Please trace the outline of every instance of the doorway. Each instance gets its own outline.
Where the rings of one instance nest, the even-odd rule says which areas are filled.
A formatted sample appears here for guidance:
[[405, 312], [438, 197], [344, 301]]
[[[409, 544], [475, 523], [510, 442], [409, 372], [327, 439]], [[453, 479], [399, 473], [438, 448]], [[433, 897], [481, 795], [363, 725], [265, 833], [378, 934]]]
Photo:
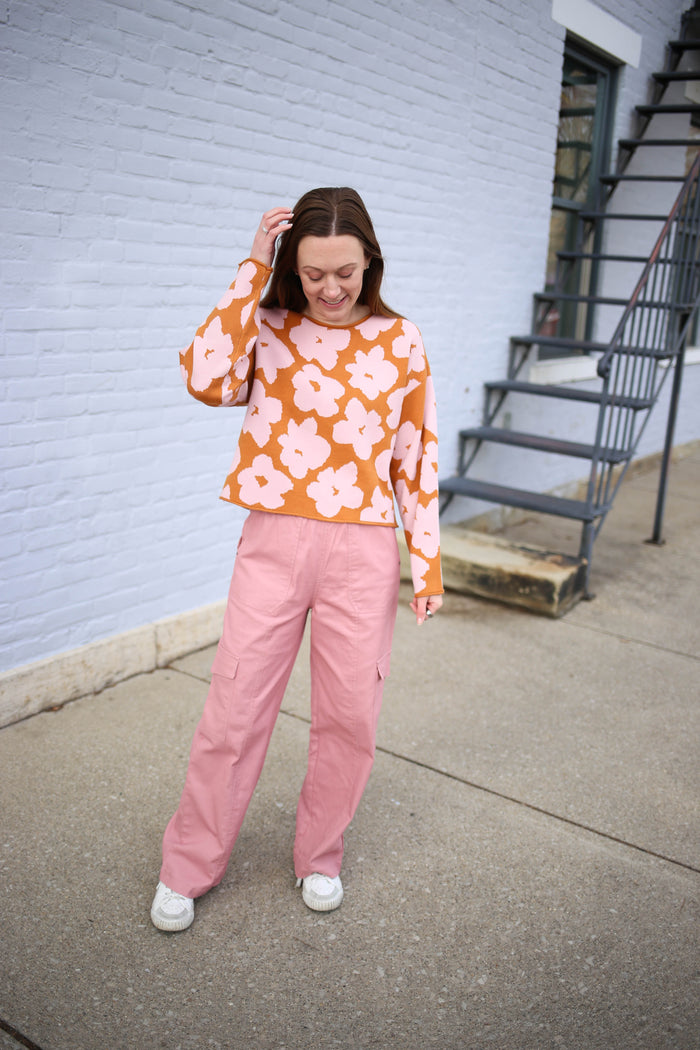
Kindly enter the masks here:
[[[556, 254], [561, 251], [594, 254], [600, 250], [601, 226], [594, 220], [580, 218], [582, 213], [600, 210], [603, 200], [599, 177], [607, 171], [610, 160], [615, 81], [615, 67], [576, 43], [567, 43], [564, 57], [546, 275], [546, 292], [557, 288], [568, 296], [585, 297], [595, 295], [598, 267], [595, 259], [585, 258], [563, 263]], [[561, 301], [550, 308], [543, 332], [565, 338], [589, 339], [593, 324], [593, 304], [574, 298]], [[572, 351], [540, 348], [540, 358], [567, 355]]]

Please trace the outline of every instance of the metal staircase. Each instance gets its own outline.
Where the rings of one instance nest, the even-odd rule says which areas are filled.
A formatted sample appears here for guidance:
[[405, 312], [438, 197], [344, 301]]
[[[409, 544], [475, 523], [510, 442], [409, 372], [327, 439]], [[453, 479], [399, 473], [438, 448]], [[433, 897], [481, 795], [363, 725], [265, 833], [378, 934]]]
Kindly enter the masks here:
[[[649, 175], [628, 173], [628, 162], [637, 150], [665, 146], [700, 147], [700, 139], [645, 137], [651, 119], [680, 113], [700, 122], [700, 103], [662, 101], [667, 84], [700, 80], [700, 72], [678, 68], [685, 55], [700, 51], [700, 39], [687, 39], [671, 42], [666, 71], [654, 75], [655, 91], [653, 103], [637, 107], [641, 122], [639, 136], [619, 141], [621, 162], [617, 173], [600, 177], [600, 207], [580, 213], [576, 250], [559, 252], [555, 289], [536, 295], [532, 333], [511, 338], [508, 378], [486, 383], [483, 425], [460, 431], [458, 473], [439, 482], [443, 510], [458, 496], [572, 519], [581, 523], [579, 557], [585, 564], [583, 596], [588, 597], [593, 546], [661, 390], [670, 374], [673, 380], [653, 539], [660, 542], [667, 475], [687, 337], [692, 334], [700, 300], [700, 154], [686, 175]], [[590, 463], [585, 498], [575, 499], [525, 490], [473, 477], [474, 465], [485, 448], [504, 445], [582, 459]], [[587, 443], [516, 431], [495, 424], [506, 399], [522, 395], [592, 404], [596, 420]], [[582, 389], [580, 384], [556, 385], [529, 382], [521, 376], [534, 348], [540, 351], [593, 356], [597, 361], [598, 389]], [[617, 212], [608, 207], [620, 183], [675, 182], [683, 183], [669, 215]], [[612, 262], [641, 265], [642, 271], [630, 299], [595, 294], [595, 280], [585, 295], [570, 291], [575, 267], [596, 267]], [[604, 222], [664, 223], [650, 255], [623, 254], [601, 249], [600, 227]], [[623, 309], [610, 341], [600, 342], [590, 338], [590, 305]], [[565, 303], [584, 309], [583, 338], [551, 334], [552, 318]]]

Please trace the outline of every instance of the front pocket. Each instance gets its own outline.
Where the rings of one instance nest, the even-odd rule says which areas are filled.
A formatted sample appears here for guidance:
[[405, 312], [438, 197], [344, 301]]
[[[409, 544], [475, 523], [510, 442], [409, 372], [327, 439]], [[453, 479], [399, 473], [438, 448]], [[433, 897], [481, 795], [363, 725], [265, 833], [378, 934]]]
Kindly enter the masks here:
[[267, 512], [251, 512], [244, 525], [234, 567], [230, 596], [236, 605], [272, 615], [280, 609], [294, 588], [296, 567], [301, 525], [301, 519]]

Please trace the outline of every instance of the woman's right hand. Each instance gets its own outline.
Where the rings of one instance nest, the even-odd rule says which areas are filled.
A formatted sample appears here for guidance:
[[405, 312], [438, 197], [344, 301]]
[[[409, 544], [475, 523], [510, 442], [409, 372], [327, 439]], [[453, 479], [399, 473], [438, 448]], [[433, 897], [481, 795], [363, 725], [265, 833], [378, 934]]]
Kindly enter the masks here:
[[250, 257], [269, 267], [272, 267], [276, 239], [283, 232], [291, 227], [293, 214], [292, 210], [286, 207], [276, 207], [264, 213], [260, 224], [256, 232], [251, 251]]

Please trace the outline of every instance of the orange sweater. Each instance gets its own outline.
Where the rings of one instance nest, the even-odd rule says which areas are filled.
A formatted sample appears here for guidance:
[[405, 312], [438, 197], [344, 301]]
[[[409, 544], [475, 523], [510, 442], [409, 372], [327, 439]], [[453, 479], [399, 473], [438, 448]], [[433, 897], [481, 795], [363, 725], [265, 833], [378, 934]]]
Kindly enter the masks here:
[[237, 451], [220, 497], [248, 508], [324, 520], [396, 526], [393, 496], [395, 492], [409, 550], [415, 594], [421, 596], [442, 593], [439, 547], [436, 410], [432, 381], [419, 330], [406, 319], [372, 316], [349, 326], [329, 326], [288, 310], [259, 308], [259, 299], [272, 270], [250, 258], [242, 263], [234, 282], [181, 356], [182, 375], [192, 396], [211, 406], [248, 404]]

